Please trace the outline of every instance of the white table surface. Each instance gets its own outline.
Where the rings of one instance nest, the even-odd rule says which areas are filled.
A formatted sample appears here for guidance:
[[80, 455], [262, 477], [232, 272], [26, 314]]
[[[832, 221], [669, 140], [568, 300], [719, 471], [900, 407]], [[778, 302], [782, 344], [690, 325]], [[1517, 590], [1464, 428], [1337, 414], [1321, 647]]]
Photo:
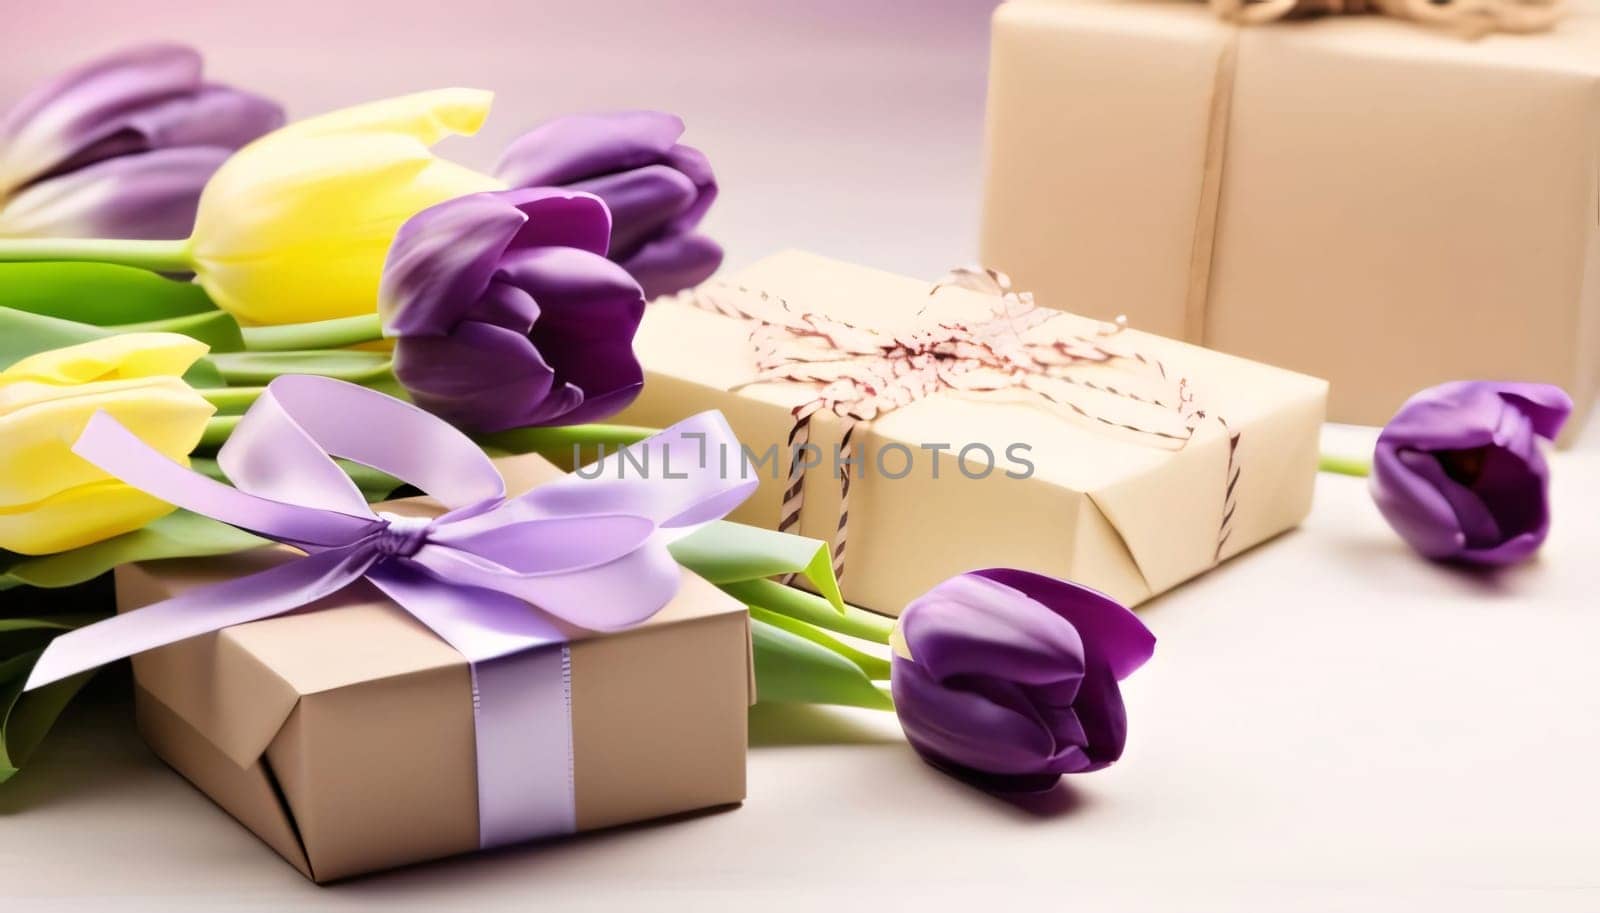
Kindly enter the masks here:
[[[1024, 805], [988, 798], [934, 772], [909, 752], [891, 719], [865, 712], [762, 708], [754, 715], [748, 803], [734, 811], [451, 860], [324, 888], [313, 887], [142, 747], [118, 689], [104, 686], [71, 711], [33, 763], [0, 791], [0, 905], [9, 910], [223, 911], [308, 909], [799, 910], [971, 909], [1132, 910], [1600, 910], [1600, 604], [1600, 427], [1554, 460], [1556, 527], [1540, 560], [1501, 574], [1470, 574], [1417, 560], [1386, 528], [1358, 480], [1323, 476], [1306, 525], [1149, 604], [1142, 614], [1161, 640], [1155, 659], [1126, 685], [1132, 734], [1124, 762]], [[458, 0], [443, 19], [418, 2], [332, 4], [285, 0], [245, 13], [195, 3], [164, 21], [146, 5], [99, 1], [28, 10], [0, 62], [0, 96], [72, 58], [130, 39], [172, 35], [206, 47], [220, 76], [271, 90], [301, 114], [387, 92], [458, 82], [500, 88], [500, 111], [483, 138], [451, 148], [480, 163], [520, 127], [558, 110], [647, 104], [682, 110], [718, 166], [726, 190], [711, 223], [736, 265], [792, 245], [929, 277], [973, 256], [978, 204], [986, 3], [763, 2], [522, 4], [513, 15], [484, 0]], [[1371, 432], [1331, 428], [1330, 447], [1359, 452]], [[580, 53], [600, 40], [609, 55], [606, 67], [584, 66]]]

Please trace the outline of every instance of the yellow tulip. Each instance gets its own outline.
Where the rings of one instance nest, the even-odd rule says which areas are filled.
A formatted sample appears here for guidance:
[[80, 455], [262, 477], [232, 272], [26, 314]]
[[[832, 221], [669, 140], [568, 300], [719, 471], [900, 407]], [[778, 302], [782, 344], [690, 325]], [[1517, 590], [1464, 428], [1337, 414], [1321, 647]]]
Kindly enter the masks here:
[[375, 313], [379, 278], [390, 242], [402, 224], [419, 211], [457, 196], [505, 187], [498, 180], [434, 156], [428, 147], [451, 134], [475, 134], [487, 115], [493, 93], [478, 90], [445, 89], [374, 102], [300, 121], [264, 136], [233, 155], [210, 180], [202, 194], [188, 253], [199, 281], [219, 306], [251, 324], [300, 323]]
[[172, 506], [128, 487], [72, 453], [70, 449], [93, 414], [104, 410], [160, 452], [185, 465], [214, 410], [209, 402], [180, 378], [208, 349], [205, 345], [185, 336], [167, 333], [130, 333], [33, 355], [0, 372], [0, 549], [32, 555], [64, 551], [134, 530], [172, 511]]

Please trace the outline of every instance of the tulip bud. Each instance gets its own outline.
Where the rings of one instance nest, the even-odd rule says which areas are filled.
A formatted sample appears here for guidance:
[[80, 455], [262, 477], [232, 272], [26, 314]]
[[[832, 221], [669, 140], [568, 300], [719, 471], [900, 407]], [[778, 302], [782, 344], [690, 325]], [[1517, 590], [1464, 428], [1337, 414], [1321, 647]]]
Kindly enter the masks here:
[[590, 194], [540, 188], [463, 196], [423, 211], [401, 227], [384, 270], [378, 305], [387, 335], [395, 336], [394, 374], [417, 404], [468, 431], [489, 432], [536, 425], [571, 424], [600, 420], [624, 408], [642, 388], [643, 372], [631, 344], [646, 305], [640, 288], [624, 269], [604, 258], [611, 223], [604, 203]]
[[448, 88], [364, 104], [291, 124], [241, 149], [220, 168], [202, 193], [189, 252], [197, 278], [219, 307], [252, 324], [303, 323], [372, 313], [385, 257], [400, 225], [425, 208], [460, 195], [503, 188], [500, 181], [434, 156], [428, 147], [450, 134], [474, 134], [488, 113], [491, 92]]
[[898, 619], [890, 685], [899, 719], [910, 744], [932, 765], [996, 792], [1042, 791], [1053, 786], [1062, 774], [1095, 771], [1121, 758], [1126, 740], [1126, 717], [1118, 683], [1144, 664], [1153, 653], [1155, 638], [1129, 610], [1096, 591], [1047, 576], [1011, 569], [988, 569], [952, 577], [911, 603]]
[[74, 69], [25, 97], [0, 120], [0, 237], [99, 237], [145, 239], [182, 239], [190, 233], [202, 187], [232, 151], [283, 124], [284, 114], [277, 104], [259, 96], [202, 81], [202, 59], [195, 50], [175, 45], [154, 45], [128, 49]]
[[573, 115], [544, 123], [512, 143], [496, 168], [496, 174], [513, 187], [557, 186], [592, 193], [604, 200], [612, 213], [613, 231], [608, 256], [627, 268], [650, 299], [698, 284], [714, 273], [722, 261], [722, 249], [715, 241], [694, 231], [717, 195], [717, 184], [706, 156], [697, 149], [677, 143], [685, 128], [680, 118], [663, 112], [633, 111], [607, 114]]
[[1572, 409], [1571, 399], [1559, 388], [1543, 384], [1472, 381], [1448, 383], [1424, 390], [1407, 401], [1380, 434], [1374, 456], [1369, 488], [1380, 512], [1400, 536], [1425, 557], [1490, 565], [1512, 564], [1530, 557], [1544, 541], [1549, 531], [1549, 469], [1538, 439], [1554, 439]]
[[199, 441], [214, 407], [180, 378], [206, 351], [206, 346], [186, 336], [166, 333], [129, 333], [32, 355], [0, 372], [0, 549], [31, 555], [61, 552], [134, 530], [172, 511], [173, 507], [117, 481], [70, 451], [92, 415], [105, 411], [169, 458], [182, 463]]

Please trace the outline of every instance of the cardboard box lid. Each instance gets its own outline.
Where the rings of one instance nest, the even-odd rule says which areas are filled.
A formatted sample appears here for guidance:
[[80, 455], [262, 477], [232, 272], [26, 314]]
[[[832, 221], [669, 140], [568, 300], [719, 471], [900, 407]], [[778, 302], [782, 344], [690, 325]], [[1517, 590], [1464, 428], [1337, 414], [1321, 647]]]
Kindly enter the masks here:
[[[418, 676], [467, 664], [462, 656], [368, 584], [358, 583], [340, 593], [296, 612], [230, 628], [134, 657], [140, 685], [180, 719], [208, 739], [235, 764], [247, 768], [264, 754], [302, 698], [359, 683]], [[194, 560], [162, 561], [124, 567], [118, 571], [119, 611], [128, 611], [194, 588], [242, 576], [296, 558], [298, 553], [286, 547], [270, 547], [236, 555]], [[681, 596], [632, 631], [745, 612], [744, 606], [685, 570]], [[535, 454], [496, 459], [510, 494], [519, 494], [562, 475], [556, 467]], [[428, 499], [414, 498], [374, 506], [397, 514], [437, 514], [440, 508]], [[605, 635], [561, 625], [573, 643]], [[749, 669], [749, 703], [754, 701], [753, 668]]]
[[[1215, 421], [1203, 424], [1181, 459], [1142, 436], [1120, 433], [1106, 424], [1078, 419], [1063, 409], [1042, 409], [1032, 400], [1000, 401], [941, 392], [881, 416], [873, 421], [874, 433], [915, 447], [925, 442], [985, 442], [1001, 450], [1008, 441], [1024, 440], [1031, 445], [1037, 480], [1087, 496], [1116, 530], [1154, 593], [1167, 588], [1211, 565], [1223, 504], [1222, 492], [1229, 456], [1229, 435]], [[1327, 391], [1327, 382], [1145, 333], [1124, 330], [1105, 344], [1160, 362], [1168, 376], [1132, 379], [1120, 368], [1090, 365], [1074, 369], [1074, 375], [1127, 389], [1145, 381], [1166, 390], [1178, 377], [1190, 378], [1195, 396], [1234, 430], [1295, 440], [1315, 437]], [[978, 292], [947, 287], [930, 296], [934, 284], [798, 251], [770, 256], [720, 282], [736, 296], [782, 298], [793, 313], [814, 312], [875, 329], [895, 330], [920, 320], [988, 318], [996, 299]], [[749, 324], [672, 300], [653, 304], [635, 341], [649, 372], [680, 378], [716, 392], [740, 388], [741, 395], [789, 409], [815, 395], [813, 386], [784, 382], [746, 385], [755, 374]], [[1174, 416], [1119, 398], [1084, 390], [1082, 400], [1113, 423], [1182, 425]], [[1057, 321], [1028, 335], [1044, 339], [1060, 332], [1095, 337], [1106, 324], [1063, 312]], [[1252, 481], [1252, 497], [1272, 497], [1274, 485]], [[1287, 471], [1302, 476], [1315, 470], [1297, 456]], [[1258, 453], [1271, 454], [1253, 438], [1246, 444]]]
[[[982, 249], [986, 264], [1012, 273], [1045, 304], [1102, 318], [1126, 311], [1135, 326], [1325, 376], [1333, 381], [1331, 408], [1335, 420], [1381, 424], [1413, 391], [1472, 375], [1547, 381], [1567, 388], [1584, 414], [1600, 382], [1600, 0], [1577, 0], [1551, 32], [1462, 40], [1449, 32], [1382, 15], [1324, 16], [1241, 28], [1219, 20], [1201, 3], [1152, 0], [1012, 0], [996, 9], [988, 102], [986, 195]], [[1232, 92], [1220, 88], [1231, 70]]]

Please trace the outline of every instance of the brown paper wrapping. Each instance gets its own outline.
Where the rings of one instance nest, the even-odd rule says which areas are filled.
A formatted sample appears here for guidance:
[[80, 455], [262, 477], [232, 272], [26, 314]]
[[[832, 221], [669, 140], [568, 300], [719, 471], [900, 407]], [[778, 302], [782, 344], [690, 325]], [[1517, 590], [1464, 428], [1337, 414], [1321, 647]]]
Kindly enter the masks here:
[[[136, 656], [133, 660], [140, 731], [160, 756], [308, 877], [320, 882], [476, 850], [478, 834], [472, 695], [467, 664], [460, 655], [371, 588], [358, 586], [302, 612], [235, 627]], [[571, 644], [573, 759], [578, 829], [589, 830], [739, 802], [744, 798], [747, 707], [754, 697], [745, 607], [685, 570], [682, 588], [668, 607], [639, 627], [615, 635], [577, 636]], [[287, 549], [266, 549], [225, 558], [158, 562], [123, 567], [116, 572], [119, 610], [132, 610], [203, 584], [227, 580], [293, 557]], [[524, 491], [558, 472], [537, 456], [497, 460], [511, 492]], [[394, 513], [423, 513], [434, 509], [420, 499], [383, 505]]]
[[1329, 378], [1331, 419], [1380, 425], [1416, 390], [1450, 379], [1513, 379], [1559, 383], [1585, 415], [1600, 384], [1600, 2], [1579, 0], [1552, 32], [1470, 40], [1383, 16], [1348, 16], [1240, 28], [1220, 21], [1201, 3], [1011, 0], [995, 12], [988, 107], [986, 199], [981, 249], [985, 264], [1009, 273], [1044, 304], [1103, 318], [1125, 313], [1134, 327]]
[[[893, 480], [871, 471], [856, 478], [850, 491], [848, 564], [842, 585], [846, 600], [889, 615], [949, 575], [987, 566], [1012, 566], [1054, 574], [1097, 588], [1131, 606], [1214, 566], [1225, 499], [1230, 437], [1213, 421], [1177, 452], [1028, 402], [975, 398], [942, 392], [884, 415], [854, 432], [857, 448], [875, 454], [887, 445], [986, 443], [1002, 465], [1007, 445], [1026, 442], [1036, 471], [1027, 479], [1008, 478], [1002, 470], [974, 480], [959, 472], [952, 456], [914, 459], [910, 476]], [[1117, 334], [1116, 346], [1141, 352], [1191, 380], [1195, 394], [1240, 437], [1235, 457], [1240, 471], [1224, 560], [1297, 524], [1309, 511], [1326, 391], [1323, 381], [1142, 333]], [[703, 310], [679, 299], [652, 303], [635, 342], [648, 375], [643, 394], [618, 420], [662, 427], [702, 409], [721, 409], [743, 443], [756, 453], [787, 440], [793, 407], [811, 396], [813, 387], [784, 382], [743, 386], [754, 374], [749, 322]], [[992, 312], [992, 296], [949, 287], [930, 298], [931, 284], [798, 252], [769, 257], [722, 283], [784, 298], [795, 312], [814, 311], [862, 325], [892, 329], [927, 307], [924, 317], [958, 319]], [[827, 464], [806, 474], [800, 534], [831, 541], [839, 514], [839, 483]], [[771, 528], [778, 519], [785, 481], [758, 465], [761, 487], [731, 518]], [[812, 422], [811, 441], [827, 454], [840, 440], [840, 420], [827, 413]], [[1105, 329], [1098, 321], [1066, 315], [1050, 325], [1089, 335]], [[1127, 382], [1116, 369], [1091, 365], [1078, 372], [1085, 380]], [[1119, 408], [1102, 398], [1089, 404], [1099, 411]]]

